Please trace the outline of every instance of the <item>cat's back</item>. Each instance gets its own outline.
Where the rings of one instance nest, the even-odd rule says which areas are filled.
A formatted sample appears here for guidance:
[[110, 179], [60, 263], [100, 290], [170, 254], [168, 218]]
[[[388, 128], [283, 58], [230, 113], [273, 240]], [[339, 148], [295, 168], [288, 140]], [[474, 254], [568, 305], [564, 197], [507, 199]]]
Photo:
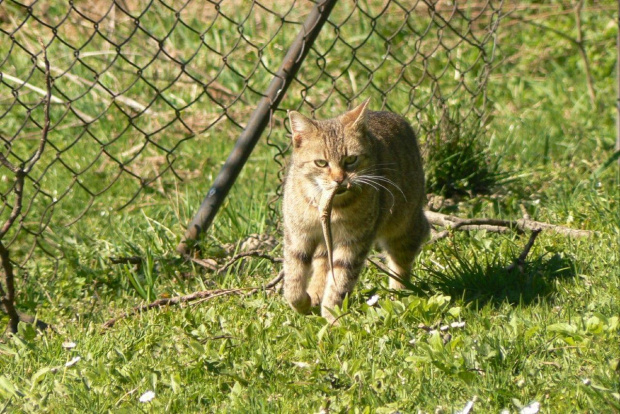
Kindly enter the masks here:
[[402, 167], [421, 171], [421, 159], [418, 145], [414, 131], [408, 121], [400, 115], [391, 112], [383, 111], [369, 111], [367, 121], [368, 130], [378, 142], [380, 147], [379, 150], [383, 158], [388, 157], [393, 157], [397, 158]]
[[401, 215], [410, 215], [410, 208], [418, 209], [422, 206], [425, 198], [424, 177], [420, 152], [415, 134], [407, 119], [395, 113], [383, 111], [369, 111], [367, 115], [367, 125], [369, 133], [376, 141], [378, 160], [378, 168], [383, 176], [387, 178], [393, 185], [387, 185], [385, 191], [392, 194], [382, 196], [382, 210], [396, 211], [392, 216], [396, 223], [401, 219]]
[[409, 122], [402, 116], [391, 112], [383, 111], [368, 111], [367, 125], [370, 131], [378, 141], [394, 150], [409, 150], [409, 154], [419, 152], [415, 134]]

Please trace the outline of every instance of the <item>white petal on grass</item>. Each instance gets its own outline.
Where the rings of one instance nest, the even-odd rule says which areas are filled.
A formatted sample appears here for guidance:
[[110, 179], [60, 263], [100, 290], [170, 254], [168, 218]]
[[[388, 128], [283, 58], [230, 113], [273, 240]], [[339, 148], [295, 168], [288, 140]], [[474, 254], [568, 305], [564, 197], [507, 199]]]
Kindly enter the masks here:
[[155, 398], [155, 394], [153, 391], [149, 390], [140, 396], [139, 401], [142, 403], [146, 403], [151, 401]]
[[373, 295], [373, 296], [369, 298], [366, 302], [368, 306], [374, 306], [378, 301], [380, 299], [379, 295]]
[[587, 378], [586, 378], [582, 380], [582, 382], [584, 385], [589, 386], [591, 384], [591, 380]]
[[76, 343], [71, 341], [67, 341], [62, 344], [62, 347], [66, 349], [72, 349], [76, 347], [77, 345]]
[[65, 367], [70, 367], [74, 365], [79, 361], [81, 360], [81, 357], [77, 356], [73, 358], [65, 364]]
[[309, 368], [312, 366], [309, 363], [301, 361], [294, 361], [293, 364], [300, 368]]
[[539, 412], [540, 408], [540, 403], [535, 401], [527, 406], [523, 407], [520, 411], [519, 414], [535, 414]]
[[510, 411], [509, 410], [505, 408], [506, 409], [502, 409], [499, 414], [510, 414]]
[[466, 323], [463, 321], [459, 321], [461, 322], [454, 322], [449, 325], [453, 328], [462, 328], [464, 327]]
[[441, 332], [442, 331], [443, 333], [443, 331], [447, 331], [448, 330], [450, 326], [448, 325], [444, 325], [439, 328]]
[[464, 410], [458, 411], [457, 410], [457, 414], [469, 414], [471, 411], [473, 407], [476, 397], [474, 397], [470, 402], [469, 400], [463, 409]]

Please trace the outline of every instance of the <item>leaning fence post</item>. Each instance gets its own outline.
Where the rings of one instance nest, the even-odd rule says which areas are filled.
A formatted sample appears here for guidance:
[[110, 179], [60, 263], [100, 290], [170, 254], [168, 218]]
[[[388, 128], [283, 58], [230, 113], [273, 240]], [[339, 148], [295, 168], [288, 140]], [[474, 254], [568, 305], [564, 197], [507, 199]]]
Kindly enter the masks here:
[[266, 93], [252, 114], [244, 130], [239, 137], [233, 149], [212, 185], [195, 216], [189, 225], [183, 238], [177, 247], [177, 251], [185, 255], [191, 250], [186, 241], [196, 240], [200, 233], [205, 230], [211, 225], [216, 214], [268, 123], [273, 112], [278, 106], [309, 50], [314, 42], [337, 0], [325, 0], [316, 3], [311, 12], [306, 19], [299, 33], [291, 45], [281, 65], [269, 86]]

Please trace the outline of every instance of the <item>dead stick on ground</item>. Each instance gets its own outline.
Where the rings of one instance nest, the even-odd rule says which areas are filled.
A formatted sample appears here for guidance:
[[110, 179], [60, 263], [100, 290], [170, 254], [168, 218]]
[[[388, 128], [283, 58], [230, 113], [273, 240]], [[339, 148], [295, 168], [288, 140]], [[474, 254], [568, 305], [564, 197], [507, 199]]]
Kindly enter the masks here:
[[595, 232], [584, 230], [573, 229], [566, 227], [527, 219], [509, 220], [481, 218], [477, 218], [465, 219], [454, 216], [447, 215], [430, 211], [425, 211], [425, 215], [431, 224], [448, 229], [438, 233], [428, 242], [432, 243], [445, 237], [449, 236], [450, 232], [456, 230], [485, 230], [495, 232], [506, 232], [510, 230], [520, 232], [540, 230], [550, 231], [555, 233], [577, 238], [582, 237], [591, 237]]
[[273, 263], [280, 263], [284, 260], [281, 258], [274, 257], [260, 250], [249, 250], [251, 251], [242, 252], [235, 255], [231, 258], [223, 265], [218, 269], [218, 273], [224, 272], [226, 270], [240, 259], [247, 257], [256, 257], [266, 259]]
[[[217, 273], [222, 273], [239, 260], [239, 259], [247, 257], [257, 257], [269, 260], [272, 263], [280, 263], [284, 260], [282, 258], [274, 257], [260, 250], [250, 250], [250, 251], [238, 253], [232, 257], [222, 266], [218, 267], [216, 261], [212, 259], [199, 259], [187, 254], [182, 255], [185, 259]], [[110, 257], [109, 261], [113, 264], [131, 264], [135, 265], [139, 268], [142, 266], [143, 258], [139, 256], [131, 256], [127, 257]]]
[[188, 254], [183, 254], [183, 257], [188, 260], [205, 268], [213, 271], [217, 272], [218, 268], [216, 265], [218, 263], [214, 261], [216, 260], [210, 259], [203, 259], [195, 258]]
[[136, 306], [129, 311], [123, 313], [117, 317], [110, 319], [103, 324], [103, 328], [109, 328], [113, 326], [120, 320], [136, 314], [145, 311], [166, 306], [179, 305], [196, 301], [192, 304], [200, 303], [206, 300], [210, 300], [214, 298], [234, 294], [238, 294], [245, 292], [250, 295], [262, 290], [268, 290], [274, 288], [280, 281], [283, 277], [283, 272], [280, 272], [278, 276], [262, 287], [237, 288], [231, 289], [220, 289], [201, 291], [186, 295], [169, 298], [164, 298], [158, 299], [150, 303]]

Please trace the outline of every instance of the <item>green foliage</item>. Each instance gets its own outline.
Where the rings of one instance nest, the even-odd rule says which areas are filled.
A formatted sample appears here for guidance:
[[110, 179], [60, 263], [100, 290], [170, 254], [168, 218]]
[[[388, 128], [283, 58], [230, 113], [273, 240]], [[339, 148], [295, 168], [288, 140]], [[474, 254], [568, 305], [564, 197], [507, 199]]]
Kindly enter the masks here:
[[443, 107], [442, 114], [435, 129], [427, 135], [425, 145], [425, 168], [427, 187], [427, 192], [448, 197], [467, 195], [489, 194], [498, 183], [501, 176], [499, 169], [499, 157], [491, 155], [484, 145], [484, 138], [483, 129], [469, 121], [460, 120], [460, 112], [458, 108], [451, 111]]

